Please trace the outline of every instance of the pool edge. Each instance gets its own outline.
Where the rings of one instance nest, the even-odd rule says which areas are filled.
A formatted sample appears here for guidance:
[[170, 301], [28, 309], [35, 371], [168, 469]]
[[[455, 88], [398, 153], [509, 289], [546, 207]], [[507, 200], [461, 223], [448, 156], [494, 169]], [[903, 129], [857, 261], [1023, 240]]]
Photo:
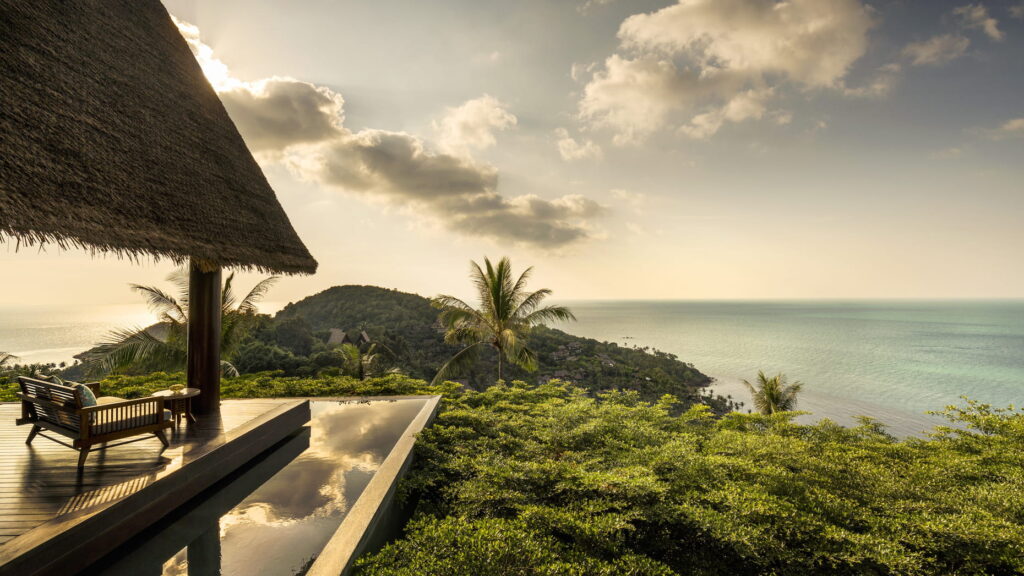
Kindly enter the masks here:
[[364, 552], [376, 530], [392, 507], [398, 483], [412, 464], [416, 435], [432, 423], [442, 397], [438, 396], [427, 396], [424, 406], [409, 425], [370, 481], [306, 574], [308, 576], [335, 576], [348, 574], [357, 558]]

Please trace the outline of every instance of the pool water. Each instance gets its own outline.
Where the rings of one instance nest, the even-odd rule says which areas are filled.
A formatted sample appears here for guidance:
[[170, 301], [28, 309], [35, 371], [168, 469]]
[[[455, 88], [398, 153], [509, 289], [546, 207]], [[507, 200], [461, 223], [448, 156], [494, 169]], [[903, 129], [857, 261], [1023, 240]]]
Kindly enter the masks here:
[[114, 552], [86, 572], [92, 574], [115, 575], [247, 575], [262, 574], [287, 575], [303, 573], [328, 542], [388, 454], [426, 403], [426, 398], [362, 401], [311, 401], [311, 423]]

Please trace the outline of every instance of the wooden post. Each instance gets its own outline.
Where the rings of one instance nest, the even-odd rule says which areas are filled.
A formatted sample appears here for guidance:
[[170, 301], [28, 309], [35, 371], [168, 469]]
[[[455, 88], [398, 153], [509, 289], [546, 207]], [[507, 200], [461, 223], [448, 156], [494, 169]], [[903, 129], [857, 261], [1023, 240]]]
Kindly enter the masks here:
[[190, 263], [187, 356], [187, 379], [189, 387], [199, 388], [201, 392], [193, 404], [195, 414], [208, 414], [219, 411], [220, 399], [220, 378], [221, 374], [220, 359], [221, 327], [221, 269], [216, 266], [205, 267], [194, 261]]

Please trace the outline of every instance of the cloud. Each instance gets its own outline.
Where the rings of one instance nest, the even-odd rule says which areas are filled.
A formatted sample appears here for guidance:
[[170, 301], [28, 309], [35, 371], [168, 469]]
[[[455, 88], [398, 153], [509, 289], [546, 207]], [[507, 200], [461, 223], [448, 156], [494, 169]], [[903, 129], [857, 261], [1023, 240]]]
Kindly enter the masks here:
[[778, 73], [807, 86], [831, 86], [844, 76], [851, 65], [864, 54], [867, 46], [866, 32], [872, 26], [867, 9], [856, 0], [792, 0], [785, 2], [766, 2], [762, 0], [681, 0], [677, 4], [652, 13], [631, 16], [620, 26], [619, 37], [627, 48], [662, 51], [671, 54], [687, 54], [703, 71], [726, 70], [756, 74]]
[[970, 40], [959, 34], [945, 34], [936, 36], [924, 41], [908, 44], [903, 51], [903, 55], [909, 59], [914, 66], [936, 66], [944, 64], [963, 56], [966, 52], [970, 45]]
[[555, 130], [555, 135], [557, 139], [557, 146], [562, 159], [566, 161], [573, 161], [587, 159], [599, 159], [603, 157], [603, 152], [600, 146], [591, 140], [584, 140], [578, 141], [571, 136], [565, 128], [559, 128]]
[[469, 100], [457, 107], [449, 108], [440, 120], [434, 122], [434, 128], [438, 133], [438, 142], [442, 150], [454, 154], [468, 156], [471, 152], [490, 148], [496, 144], [495, 132], [508, 129], [517, 125], [517, 118], [507, 110], [504, 104], [492, 96], [486, 94], [478, 98]]
[[980, 3], [966, 5], [954, 9], [953, 14], [960, 18], [962, 25], [969, 29], [980, 29], [991, 39], [997, 41], [1002, 41], [1005, 37], [1004, 33], [998, 28], [998, 21], [990, 16], [986, 7]]
[[899, 75], [902, 69], [901, 65], [897, 63], [890, 63], [879, 68], [867, 84], [855, 87], [844, 87], [843, 92], [845, 96], [852, 98], [857, 98], [876, 99], [883, 98], [889, 95], [899, 80]]
[[439, 150], [433, 150], [420, 138], [409, 133], [370, 129], [353, 132], [344, 126], [344, 98], [329, 88], [289, 78], [270, 78], [248, 83], [232, 77], [226, 65], [215, 58], [211, 49], [199, 40], [199, 29], [189, 23], [175, 20], [208, 77], [250, 148], [265, 162], [279, 162], [300, 178], [353, 194], [399, 206], [428, 216], [456, 233], [553, 250], [598, 236], [590, 222], [606, 212], [600, 204], [576, 194], [548, 200], [534, 195], [505, 196], [498, 192], [498, 170], [473, 158], [471, 153], [495, 145], [495, 132], [515, 127], [517, 120], [500, 101], [486, 94], [448, 110], [435, 125], [439, 135]]
[[219, 91], [220, 98], [250, 148], [255, 152], [279, 150], [294, 144], [316, 142], [331, 138], [340, 132], [344, 119], [343, 111], [344, 101], [341, 95], [322, 87], [288, 78], [270, 78], [253, 83], [237, 84], [229, 88]]
[[1012, 17], [1018, 19], [1024, 19], [1024, 1], [1013, 6], [1009, 7], [1009, 12]]
[[708, 137], [725, 123], [764, 117], [765, 99], [783, 84], [792, 84], [801, 89], [840, 89], [851, 66], [864, 55], [872, 22], [869, 9], [858, 0], [791, 0], [784, 2], [767, 2], [763, 0], [679, 0], [677, 4], [649, 13], [633, 15], [622, 22], [618, 34], [622, 53], [607, 58], [603, 69], [595, 71], [579, 103], [580, 118], [596, 127], [613, 129], [616, 143], [622, 144], [640, 141], [665, 125], [672, 113], [685, 112], [690, 118], [679, 131], [697, 137]]
[[761, 119], [767, 110], [764, 103], [771, 95], [772, 90], [756, 90], [752, 89], [738, 94], [723, 106], [698, 115], [692, 118], [689, 123], [680, 127], [680, 132], [694, 139], [705, 139], [709, 138], [718, 132], [725, 122], [738, 123], [750, 119]]
[[637, 143], [663, 126], [669, 113], [686, 105], [684, 97], [693, 87], [696, 79], [684, 80], [670, 60], [648, 57], [628, 59], [615, 54], [606, 60], [604, 70], [597, 71], [585, 88], [579, 107], [580, 117], [595, 127], [612, 129], [616, 133], [613, 140], [618, 144]]
[[997, 128], [985, 131], [986, 135], [993, 140], [1002, 140], [1020, 138], [1024, 138], [1024, 117], [1010, 119]]

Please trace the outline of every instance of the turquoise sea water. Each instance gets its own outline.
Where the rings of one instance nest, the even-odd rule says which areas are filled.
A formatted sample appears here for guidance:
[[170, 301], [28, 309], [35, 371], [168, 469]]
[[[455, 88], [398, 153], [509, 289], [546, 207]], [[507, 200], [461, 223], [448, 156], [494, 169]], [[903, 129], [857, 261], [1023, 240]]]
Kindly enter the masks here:
[[714, 389], [743, 401], [750, 398], [740, 379], [754, 380], [759, 368], [768, 373], [782, 372], [807, 384], [799, 407], [814, 413], [804, 421], [827, 417], [848, 425], [860, 414], [879, 418], [899, 435], [917, 434], [941, 421], [923, 413], [959, 402], [962, 395], [997, 405], [1024, 404], [1024, 301], [956, 302], [893, 301], [814, 302], [589, 302], [568, 302], [579, 321], [561, 327], [575, 334], [627, 345], [651, 346], [675, 354], [717, 380]]

